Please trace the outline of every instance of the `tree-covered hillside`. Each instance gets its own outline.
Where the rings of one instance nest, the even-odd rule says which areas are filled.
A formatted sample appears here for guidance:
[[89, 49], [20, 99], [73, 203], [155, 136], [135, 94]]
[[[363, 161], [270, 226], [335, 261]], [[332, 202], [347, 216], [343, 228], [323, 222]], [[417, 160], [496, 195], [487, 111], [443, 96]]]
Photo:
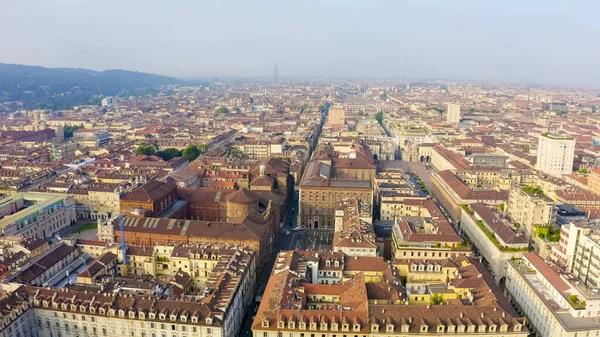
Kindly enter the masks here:
[[88, 104], [98, 102], [93, 98], [98, 95], [107, 96], [114, 96], [118, 94], [127, 95], [139, 93], [151, 93], [160, 86], [179, 83], [178, 79], [152, 74], [120, 70], [108, 70], [100, 72], [85, 69], [63, 68], [46, 68], [38, 66], [30, 66], [7, 64], [0, 63], [0, 102], [13, 101], [22, 101], [26, 108], [38, 108], [67, 109], [77, 105]]

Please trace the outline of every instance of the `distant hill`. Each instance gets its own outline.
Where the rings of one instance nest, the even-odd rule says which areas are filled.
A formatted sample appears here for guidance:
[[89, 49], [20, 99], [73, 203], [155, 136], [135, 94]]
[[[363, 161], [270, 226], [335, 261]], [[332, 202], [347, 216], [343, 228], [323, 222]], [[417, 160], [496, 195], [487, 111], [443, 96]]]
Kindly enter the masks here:
[[86, 69], [64, 68], [47, 68], [39, 66], [29, 66], [0, 63], [0, 102], [13, 101], [22, 101], [26, 108], [68, 109], [78, 105], [99, 103], [98, 95], [106, 96], [125, 95], [136, 95], [158, 92], [157, 88], [164, 85], [181, 83], [178, 79], [159, 75], [121, 70], [108, 70], [100, 72]]

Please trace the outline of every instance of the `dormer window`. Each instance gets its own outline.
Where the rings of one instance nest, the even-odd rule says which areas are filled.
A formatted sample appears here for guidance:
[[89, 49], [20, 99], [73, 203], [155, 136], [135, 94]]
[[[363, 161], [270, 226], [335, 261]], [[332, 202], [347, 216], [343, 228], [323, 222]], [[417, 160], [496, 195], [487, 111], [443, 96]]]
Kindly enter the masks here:
[[342, 330], [344, 331], [348, 331], [349, 329], [349, 325], [347, 324], [343, 324], [342, 326]]
[[262, 327], [266, 328], [269, 327], [269, 321], [265, 319], [263, 320], [262, 321]]
[[304, 322], [300, 322], [299, 324], [299, 328], [302, 329], [306, 329], [306, 323]]
[[104, 308], [100, 308], [99, 311], [100, 314], [105, 314], [105, 312], [106, 312]]
[[284, 326], [284, 322], [282, 321], [278, 321], [278, 328], [283, 328]]
[[411, 264], [411, 271], [416, 271], [417, 269], [417, 265], [413, 264], [412, 266]]
[[442, 325], [438, 325], [437, 330], [438, 334], [440, 332], [444, 332], [444, 326]]
[[118, 311], [119, 317], [125, 317], [125, 312], [124, 310], [120, 310]]
[[135, 318], [135, 312], [131, 311], [129, 313], [129, 318], [133, 318], [131, 319]]
[[327, 323], [323, 322], [322, 324], [321, 322], [320, 329], [323, 330], [327, 330]]
[[89, 312], [90, 310], [90, 313], [94, 314], [96, 312], [96, 308], [94, 307], [90, 307]]
[[338, 329], [339, 328], [337, 323], [332, 323], [331, 328], [333, 331], [337, 331]]
[[114, 309], [110, 309], [109, 311], [109, 315], [111, 316], [115, 316], [115, 312], [116, 313]]
[[474, 332], [475, 330], [475, 326], [473, 325], [469, 325], [468, 328], [468, 332]]
[[70, 308], [72, 312], [73, 311], [76, 311], [77, 310], [77, 306], [75, 304], [71, 304]]
[[427, 271], [433, 271], [433, 266], [432, 265], [428, 265], [427, 267]]
[[164, 314], [159, 314], [159, 319], [161, 320], [165, 320], [166, 319], [166, 315]]
[[182, 316], [180, 317], [181, 321], [182, 322], [187, 322], [187, 317], [186, 316]]
[[480, 325], [478, 328], [478, 332], [485, 332], [486, 328], [486, 326], [484, 325]]
[[371, 327], [371, 331], [374, 332], [378, 332], [379, 330], [379, 325], [375, 324], [374, 323]]
[[58, 303], [54, 302], [52, 304], [52, 308], [57, 309], [58, 307]]
[[521, 331], [521, 329], [522, 325], [520, 324], [516, 324], [514, 327], [514, 331]]
[[491, 332], [495, 332], [497, 327], [496, 325], [492, 325], [489, 327], [489, 331]]
[[354, 324], [353, 331], [359, 331], [360, 329], [360, 324]]
[[334, 266], [337, 267], [339, 267], [339, 261], [337, 260], [334, 261]]
[[139, 319], [145, 319], [145, 315], [144, 312], [140, 312], [138, 313]]
[[463, 332], [465, 331], [465, 327], [464, 325], [460, 325], [459, 327], [458, 325], [458, 332]]
[[67, 304], [63, 303], [62, 305], [61, 303], [61, 306], [63, 310], [67, 310]]
[[198, 321], [197, 316], [196, 318], [195, 316], [191, 318], [191, 322], [193, 323], [197, 323]]
[[421, 325], [420, 332], [427, 332], [428, 330], [428, 326], [426, 325]]
[[312, 330], [316, 330], [316, 324], [315, 322], [311, 322], [310, 325], [310, 329]]
[[155, 318], [155, 313], [149, 313], [149, 318], [151, 319], [155, 319], [156, 317]]
[[508, 325], [506, 324], [504, 324], [500, 326], [500, 330], [501, 332], [505, 332], [508, 331]]
[[456, 332], [455, 331], [455, 327], [454, 325], [450, 325], [449, 327], [448, 325], [447, 332], [452, 333]]
[[82, 305], [80, 307], [80, 312], [85, 312], [86, 311], [86, 307]]
[[177, 317], [176, 315], [170, 315], [170, 320], [172, 321], [176, 321]]

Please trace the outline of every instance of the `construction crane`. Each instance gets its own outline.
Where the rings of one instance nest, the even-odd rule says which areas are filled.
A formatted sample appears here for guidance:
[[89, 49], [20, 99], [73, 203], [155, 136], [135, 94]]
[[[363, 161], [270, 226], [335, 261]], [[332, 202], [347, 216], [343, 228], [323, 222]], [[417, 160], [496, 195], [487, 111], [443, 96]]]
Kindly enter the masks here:
[[120, 229], [121, 245], [121, 249], [123, 261], [122, 274], [124, 276], [128, 276], [128, 265], [126, 251], [125, 231], [124, 230], [124, 216], [121, 214], [119, 217]]

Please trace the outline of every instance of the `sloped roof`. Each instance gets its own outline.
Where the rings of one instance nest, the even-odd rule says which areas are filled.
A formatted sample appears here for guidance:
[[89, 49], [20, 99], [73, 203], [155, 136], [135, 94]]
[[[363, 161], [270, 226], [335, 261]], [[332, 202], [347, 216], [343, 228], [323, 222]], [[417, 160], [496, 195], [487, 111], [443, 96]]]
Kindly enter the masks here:
[[226, 201], [234, 203], [248, 204], [254, 202], [258, 201], [260, 198], [260, 196], [254, 192], [246, 188], [241, 188], [241, 189], [231, 194], [230, 194], [226, 197]]

